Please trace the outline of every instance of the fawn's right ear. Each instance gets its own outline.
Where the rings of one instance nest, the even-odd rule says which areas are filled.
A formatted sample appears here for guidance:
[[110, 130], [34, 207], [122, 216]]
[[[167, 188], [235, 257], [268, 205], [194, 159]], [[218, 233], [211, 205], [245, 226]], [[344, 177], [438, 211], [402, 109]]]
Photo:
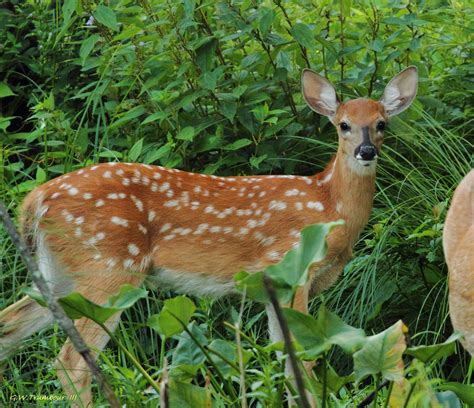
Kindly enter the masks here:
[[304, 69], [302, 75], [302, 91], [305, 101], [312, 110], [327, 117], [328, 117], [332, 122], [336, 113], [339, 103], [335, 89], [329, 81], [323, 77], [308, 69]]

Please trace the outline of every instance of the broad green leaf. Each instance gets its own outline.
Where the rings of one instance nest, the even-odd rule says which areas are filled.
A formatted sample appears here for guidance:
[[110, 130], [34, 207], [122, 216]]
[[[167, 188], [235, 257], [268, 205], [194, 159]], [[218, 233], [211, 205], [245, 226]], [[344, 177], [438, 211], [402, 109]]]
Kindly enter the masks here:
[[234, 102], [224, 102], [220, 104], [219, 112], [220, 111], [228, 120], [233, 121], [237, 111], [237, 104]]
[[208, 346], [208, 342], [204, 326], [199, 326], [194, 323], [196, 322], [191, 322], [187, 327], [188, 331], [192, 334], [195, 340], [192, 339], [189, 334], [185, 332], [178, 335], [179, 340], [173, 355], [172, 361], [173, 365], [198, 366], [204, 362], [206, 358], [203, 352], [196, 344], [195, 339], [202, 347]]
[[176, 135], [176, 139], [188, 141], [192, 141], [195, 135], [195, 131], [194, 127], [190, 126], [188, 126], [180, 130], [180, 132]]
[[169, 337], [182, 332], [184, 328], [189, 322], [195, 310], [195, 305], [190, 299], [184, 296], [179, 296], [172, 299], [165, 300], [163, 308], [159, 314], [150, 317], [147, 324], [159, 333], [167, 337]]
[[312, 32], [309, 27], [305, 24], [301, 23], [298, 23], [293, 25], [291, 29], [291, 33], [297, 42], [304, 47], [308, 48], [312, 48], [314, 45], [314, 37]]
[[363, 347], [366, 337], [363, 330], [349, 326], [336, 315], [328, 310], [323, 304], [319, 310], [318, 315], [316, 319], [309, 315], [297, 311], [293, 309], [284, 309], [284, 314], [288, 322], [289, 327], [297, 341], [303, 346], [308, 355], [311, 359], [315, 358], [322, 353], [327, 351], [334, 345], [338, 345], [346, 352], [352, 354]]
[[15, 94], [8, 85], [4, 82], [0, 82], [0, 98], [11, 96], [14, 96]]
[[119, 28], [115, 12], [109, 7], [103, 5], [99, 5], [94, 12], [93, 15], [96, 20], [103, 25], [117, 32]]
[[[104, 306], [98, 305], [89, 300], [79, 293], [74, 292], [58, 300], [67, 315], [72, 319], [78, 319], [82, 317], [86, 317], [97, 322], [103, 323], [110, 317], [118, 312], [130, 307], [137, 301], [142, 298], [146, 297], [148, 292], [144, 289], [135, 287], [127, 284], [122, 286], [118, 294], [111, 297]], [[43, 306], [46, 304], [40, 293], [31, 289], [27, 289], [23, 291]]]
[[274, 280], [289, 285], [290, 287], [303, 286], [307, 281], [309, 268], [315, 263], [322, 261], [326, 255], [327, 247], [325, 240], [327, 236], [333, 228], [343, 224], [341, 221], [327, 223], [310, 225], [305, 227], [301, 232], [301, 238], [298, 246], [288, 251], [281, 262], [266, 269], [266, 273]]
[[474, 385], [470, 385], [454, 382], [449, 382], [440, 384], [436, 387], [438, 390], [445, 391], [451, 391], [455, 393], [462, 401], [470, 407], [474, 407]]
[[[325, 239], [328, 233], [335, 227], [342, 224], [342, 221], [337, 221], [324, 224], [318, 224], [310, 225], [304, 228], [301, 233], [301, 239], [298, 246], [287, 252], [280, 263], [267, 267], [264, 272], [272, 279], [279, 299], [284, 304], [288, 304], [291, 300], [297, 287], [302, 286], [307, 282], [309, 268], [315, 263], [320, 261], [325, 257], [327, 249]], [[244, 272], [235, 275], [234, 279], [238, 288], [242, 290], [246, 287], [248, 297], [258, 301], [265, 302], [267, 298], [266, 292], [263, 283], [263, 274], [249, 274]]]
[[143, 144], [144, 138], [141, 138], [133, 145], [129, 152], [129, 160], [133, 162], [137, 160], [141, 153], [143, 148]]
[[458, 332], [451, 335], [444, 343], [432, 345], [425, 345], [410, 347], [405, 351], [405, 354], [412, 356], [426, 363], [430, 361], [436, 361], [449, 356], [455, 352], [456, 348], [456, 342], [463, 336]]
[[[235, 367], [239, 367], [239, 362], [238, 358], [237, 347], [235, 343], [219, 339], [216, 339], [211, 342], [208, 347], [209, 349], [217, 352], [217, 354], [212, 352], [209, 353], [211, 358], [225, 378], [227, 378], [232, 375], [239, 376], [239, 371], [233, 368], [229, 363], [233, 364]], [[244, 365], [250, 359], [251, 355], [249, 351], [242, 349], [242, 353]], [[222, 356], [223, 358], [219, 357]]]
[[105, 306], [110, 307], [121, 309], [126, 309], [132, 306], [138, 300], [146, 297], [148, 293], [146, 289], [128, 284], [126, 284], [120, 287], [119, 293], [110, 297], [107, 302]]
[[182, 382], [171, 379], [169, 382], [168, 395], [169, 393], [169, 404], [170, 408], [211, 408], [212, 406], [212, 400], [210, 392], [204, 388], [184, 382]]
[[358, 382], [369, 375], [376, 375], [381, 373], [383, 378], [392, 381], [398, 381], [403, 378], [404, 366], [402, 356], [406, 348], [405, 335], [406, 327], [400, 319], [397, 323], [380, 333], [367, 338], [363, 347], [354, 354], [354, 369], [356, 376]]
[[82, 42], [79, 53], [81, 60], [82, 65], [84, 65], [85, 61], [90, 54], [96, 43], [100, 38], [100, 35], [96, 34], [90, 35], [87, 39]]

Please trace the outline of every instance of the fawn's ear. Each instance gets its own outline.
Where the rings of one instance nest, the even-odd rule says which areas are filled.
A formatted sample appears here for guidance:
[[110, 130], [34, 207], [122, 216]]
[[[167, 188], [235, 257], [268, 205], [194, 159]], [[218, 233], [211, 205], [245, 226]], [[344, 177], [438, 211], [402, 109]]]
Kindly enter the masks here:
[[395, 116], [409, 107], [416, 95], [418, 83], [418, 78], [417, 67], [412, 66], [403, 70], [390, 81], [387, 85], [380, 101], [384, 107], [388, 116]]
[[323, 77], [308, 69], [304, 69], [302, 75], [302, 91], [305, 101], [312, 110], [327, 117], [332, 121], [336, 113], [339, 103], [335, 90], [331, 83]]

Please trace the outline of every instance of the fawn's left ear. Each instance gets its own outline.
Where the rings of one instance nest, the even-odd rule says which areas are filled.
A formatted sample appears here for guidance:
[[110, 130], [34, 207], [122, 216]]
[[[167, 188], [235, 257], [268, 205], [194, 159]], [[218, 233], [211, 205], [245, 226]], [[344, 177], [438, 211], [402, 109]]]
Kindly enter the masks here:
[[387, 85], [380, 101], [384, 107], [388, 116], [392, 116], [397, 115], [409, 107], [416, 95], [418, 83], [418, 76], [417, 69], [414, 65], [403, 70], [390, 81]]

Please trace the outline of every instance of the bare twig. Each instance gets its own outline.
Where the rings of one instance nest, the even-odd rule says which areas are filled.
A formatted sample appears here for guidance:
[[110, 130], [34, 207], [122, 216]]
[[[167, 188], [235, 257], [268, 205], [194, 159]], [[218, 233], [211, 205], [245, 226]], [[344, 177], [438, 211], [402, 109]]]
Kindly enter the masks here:
[[55, 319], [71, 341], [75, 349], [82, 357], [97, 380], [100, 388], [112, 408], [119, 408], [120, 404], [112, 389], [108, 383], [106, 378], [100, 369], [91, 353], [89, 348], [84, 341], [77, 330], [73, 322], [66, 314], [53, 295], [48, 285], [31, 255], [26, 245], [19, 235], [7, 210], [3, 203], [0, 200], [0, 218], [7, 232], [25, 264], [28, 271], [32, 277], [34, 283], [45, 300], [48, 307]]
[[304, 387], [304, 384], [302, 376], [298, 366], [296, 355], [292, 345], [291, 338], [287, 323], [283, 315], [277, 296], [276, 291], [271, 280], [268, 276], [264, 275], [263, 282], [275, 312], [284, 340], [286, 353], [287, 353], [294, 375], [299, 397], [297, 401], [298, 405], [304, 408], [310, 408], [310, 405], [308, 401]]

